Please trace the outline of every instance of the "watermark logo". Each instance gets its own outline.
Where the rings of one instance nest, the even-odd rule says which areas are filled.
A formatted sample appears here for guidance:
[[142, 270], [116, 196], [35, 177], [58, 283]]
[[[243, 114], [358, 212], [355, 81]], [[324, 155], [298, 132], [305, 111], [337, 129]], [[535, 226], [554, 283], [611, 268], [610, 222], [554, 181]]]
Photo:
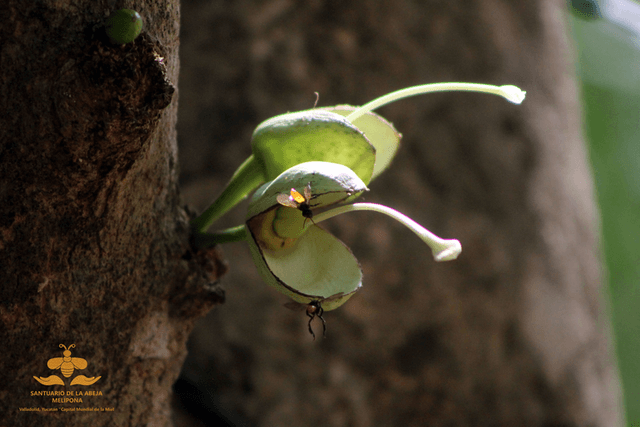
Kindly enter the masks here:
[[[59, 347], [64, 349], [62, 357], [54, 357], [48, 360], [47, 365], [51, 370], [60, 370], [61, 374], [66, 378], [70, 378], [76, 370], [84, 370], [88, 365], [87, 359], [79, 357], [72, 357], [71, 349], [76, 347], [74, 343], [68, 346], [60, 343]], [[48, 377], [32, 377], [37, 381], [45, 386], [60, 385], [65, 385], [64, 379], [57, 375], [52, 375]], [[84, 375], [77, 375], [71, 380], [70, 385], [80, 385], [87, 386], [96, 383], [102, 376], [92, 377], [88, 377]]]

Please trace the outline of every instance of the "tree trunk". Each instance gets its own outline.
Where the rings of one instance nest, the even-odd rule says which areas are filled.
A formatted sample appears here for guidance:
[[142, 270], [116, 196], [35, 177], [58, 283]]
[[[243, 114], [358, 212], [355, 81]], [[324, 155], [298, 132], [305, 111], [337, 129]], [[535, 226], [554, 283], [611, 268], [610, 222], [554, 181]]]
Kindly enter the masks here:
[[[1, 340], [5, 350], [0, 366], [0, 412], [5, 416], [0, 424], [19, 426], [111, 426], [170, 425], [169, 405], [172, 385], [178, 375], [187, 352], [185, 343], [195, 319], [224, 298], [215, 282], [223, 270], [216, 251], [197, 253], [190, 249], [188, 215], [180, 208], [177, 186], [177, 151], [176, 136], [179, 9], [178, 0], [146, 0], [135, 3], [146, 24], [141, 35], [132, 43], [113, 45], [106, 38], [103, 26], [106, 17], [115, 10], [111, 1], [78, 0], [70, 2], [5, 0], [0, 5], [0, 261], [2, 284], [0, 295]], [[55, 380], [63, 385], [44, 385], [34, 377], [45, 382]], [[102, 413], [87, 412], [87, 407]]]
[[[202, 391], [199, 407], [192, 399], [183, 399], [190, 409], [204, 411], [209, 422], [216, 412], [236, 425], [383, 426], [619, 426], [623, 424], [615, 360], [611, 351], [606, 306], [602, 301], [597, 212], [580, 128], [578, 99], [561, 0], [518, 2], [474, 0], [414, 2], [334, 1], [201, 2], [184, 0], [182, 99], [179, 128], [186, 197], [202, 210], [249, 152], [249, 138], [257, 123], [274, 115], [312, 107], [318, 91], [321, 106], [345, 103], [359, 105], [385, 93], [411, 85], [439, 81], [459, 81], [518, 85], [529, 93], [521, 107], [484, 94], [439, 94], [405, 100], [380, 111], [404, 134], [403, 145], [391, 169], [371, 184], [365, 200], [391, 205], [446, 238], [459, 238], [464, 249], [458, 261], [434, 264], [429, 251], [413, 234], [384, 218], [364, 213], [338, 217], [327, 226], [351, 246], [363, 266], [365, 287], [340, 309], [325, 314], [328, 338], [311, 340], [304, 315], [282, 308], [287, 299], [266, 286], [251, 267], [246, 248], [233, 244], [224, 249], [231, 259], [227, 304], [212, 314], [195, 335], [181, 384]], [[240, 208], [218, 226], [241, 224], [244, 214]]]

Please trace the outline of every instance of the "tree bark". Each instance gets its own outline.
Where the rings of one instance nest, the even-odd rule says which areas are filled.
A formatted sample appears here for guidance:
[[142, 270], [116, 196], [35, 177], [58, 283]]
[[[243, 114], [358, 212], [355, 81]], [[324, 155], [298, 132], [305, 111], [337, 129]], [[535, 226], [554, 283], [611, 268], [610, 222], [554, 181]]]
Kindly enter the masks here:
[[[358, 105], [391, 91], [415, 84], [444, 81], [514, 84], [529, 92], [521, 107], [484, 94], [439, 94], [406, 100], [380, 110], [404, 135], [403, 145], [391, 169], [371, 184], [365, 199], [394, 207], [446, 238], [459, 238], [464, 251], [457, 261], [436, 265], [427, 249], [411, 233], [386, 219], [363, 213], [337, 218], [326, 226], [351, 246], [364, 268], [364, 288], [340, 309], [325, 314], [328, 338], [311, 341], [304, 316], [281, 307], [288, 300], [264, 285], [250, 265], [246, 248], [231, 244], [226, 251], [231, 260], [227, 305], [213, 313], [195, 334], [181, 383], [202, 393], [199, 407], [191, 398], [182, 401], [210, 419], [217, 413], [234, 425], [411, 426], [473, 425], [478, 426], [622, 426], [619, 386], [602, 289], [598, 243], [598, 218], [580, 125], [577, 92], [561, 0], [518, 2], [474, 0], [415, 2], [331, 1], [201, 2], [184, 0], [182, 95], [179, 128], [186, 198], [202, 210], [249, 152], [249, 138], [257, 123], [274, 115], [313, 107], [317, 90], [321, 106], [348, 103]], [[238, 208], [219, 227], [241, 223], [245, 214]]]
[[[177, 149], [175, 127], [177, 111], [179, 4], [178, 0], [144, 0], [135, 4], [145, 23], [143, 32], [132, 44], [112, 45], [104, 35], [104, 19], [114, 10], [113, 2], [80, 0], [66, 2], [7, 0], [0, 5], [0, 266], [2, 285], [0, 292], [1, 341], [6, 349], [0, 363], [0, 412], [5, 416], [0, 423], [13, 426], [170, 425], [171, 386], [177, 377], [186, 354], [185, 344], [195, 319], [224, 298], [215, 281], [224, 269], [216, 250], [198, 253], [190, 248], [188, 216], [180, 206], [177, 184]], [[64, 385], [43, 385], [35, 379], [56, 376]], [[79, 375], [99, 380], [91, 385], [73, 385]], [[60, 362], [64, 356], [61, 344], [71, 350], [70, 361]], [[82, 401], [67, 402], [55, 400], [72, 396]], [[102, 412], [83, 412], [83, 408], [98, 408]]]

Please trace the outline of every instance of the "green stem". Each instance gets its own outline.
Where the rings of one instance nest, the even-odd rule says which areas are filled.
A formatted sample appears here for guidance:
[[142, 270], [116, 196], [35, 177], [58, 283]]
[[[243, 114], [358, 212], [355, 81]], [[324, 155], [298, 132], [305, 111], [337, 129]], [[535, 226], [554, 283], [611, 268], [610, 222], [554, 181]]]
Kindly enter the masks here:
[[508, 101], [519, 104], [523, 101], [526, 93], [515, 86], [510, 85], [498, 86], [483, 84], [451, 82], [453, 83], [437, 83], [414, 86], [393, 92], [378, 98], [362, 106], [354, 111], [345, 118], [353, 123], [353, 122], [363, 115], [386, 104], [408, 97], [428, 93], [446, 91], [466, 91], [490, 93], [505, 97]]
[[204, 232], [210, 227], [212, 223], [228, 211], [245, 198], [252, 191], [265, 181], [261, 166], [252, 154], [236, 171], [220, 196], [198, 217], [191, 222], [192, 227], [198, 232]]
[[244, 224], [239, 226], [233, 227], [225, 230], [213, 233], [200, 233], [196, 232], [194, 235], [194, 245], [199, 248], [207, 248], [212, 247], [218, 244], [236, 242], [245, 241], [247, 237], [246, 228]]
[[395, 210], [382, 205], [370, 203], [358, 203], [354, 204], [341, 206], [318, 214], [313, 217], [315, 222], [318, 223], [337, 215], [348, 212], [359, 211], [373, 211], [387, 215], [395, 219], [407, 227], [419, 237], [431, 248], [436, 261], [446, 261], [456, 259], [461, 251], [461, 245], [459, 241], [455, 239], [443, 239], [432, 233], [410, 218]]

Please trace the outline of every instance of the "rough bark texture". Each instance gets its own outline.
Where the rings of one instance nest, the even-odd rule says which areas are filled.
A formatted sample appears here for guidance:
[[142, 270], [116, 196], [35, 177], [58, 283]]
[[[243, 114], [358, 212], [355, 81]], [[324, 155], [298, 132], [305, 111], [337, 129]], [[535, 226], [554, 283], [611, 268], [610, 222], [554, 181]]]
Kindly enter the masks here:
[[[179, 6], [177, 0], [153, 0], [126, 2], [84, 0], [54, 1], [4, 0], [0, 6], [0, 266], [2, 286], [0, 293], [0, 340], [5, 348], [0, 364], [0, 424], [14, 426], [169, 425], [171, 386], [177, 377], [186, 354], [185, 344], [195, 319], [224, 297], [215, 282], [223, 268], [215, 251], [196, 253], [189, 246], [188, 215], [179, 207], [175, 129], [177, 102]], [[145, 20], [144, 33], [133, 43], [115, 47], [106, 40], [102, 24], [112, 10], [127, 6], [136, 8]], [[70, 355], [88, 361], [86, 369], [75, 368], [69, 379], [62, 375], [64, 369], [48, 369], [47, 360], [64, 356], [58, 344], [75, 345]], [[73, 392], [91, 391], [98, 395], [82, 397], [82, 402], [58, 403], [50, 396], [33, 396], [33, 391]], [[70, 385], [78, 374], [101, 378], [92, 386]], [[57, 375], [66, 385], [44, 386], [33, 378]], [[104, 412], [61, 412], [65, 408], [112, 408]], [[19, 408], [52, 408], [56, 411], [23, 411]]]
[[[365, 199], [393, 206], [445, 238], [459, 238], [464, 250], [458, 261], [436, 265], [426, 247], [407, 230], [375, 214], [360, 213], [337, 218], [326, 225], [352, 247], [365, 270], [364, 288], [343, 307], [325, 314], [328, 338], [311, 341], [304, 315], [282, 308], [287, 299], [266, 286], [255, 273], [245, 247], [233, 244], [224, 249], [231, 260], [231, 273], [226, 281], [227, 305], [212, 313], [193, 337], [190, 355], [180, 385], [188, 394], [183, 403], [210, 421], [216, 411], [235, 425], [307, 426], [621, 426], [618, 377], [610, 346], [606, 305], [601, 301], [597, 214], [580, 125], [571, 54], [560, 0], [520, 2], [494, 0], [424, 1], [296, 1], [292, 0], [217, 2], [184, 0], [179, 134], [185, 198], [202, 210], [249, 153], [249, 138], [257, 123], [276, 114], [310, 108], [318, 91], [321, 106], [348, 103], [358, 105], [397, 88], [428, 82], [463, 81], [518, 85], [529, 92], [523, 106], [516, 106], [494, 96], [473, 94], [437, 94], [403, 101], [380, 111], [404, 134], [404, 143], [391, 169], [372, 184]], [[219, 226], [238, 225], [245, 217], [240, 207]]]

